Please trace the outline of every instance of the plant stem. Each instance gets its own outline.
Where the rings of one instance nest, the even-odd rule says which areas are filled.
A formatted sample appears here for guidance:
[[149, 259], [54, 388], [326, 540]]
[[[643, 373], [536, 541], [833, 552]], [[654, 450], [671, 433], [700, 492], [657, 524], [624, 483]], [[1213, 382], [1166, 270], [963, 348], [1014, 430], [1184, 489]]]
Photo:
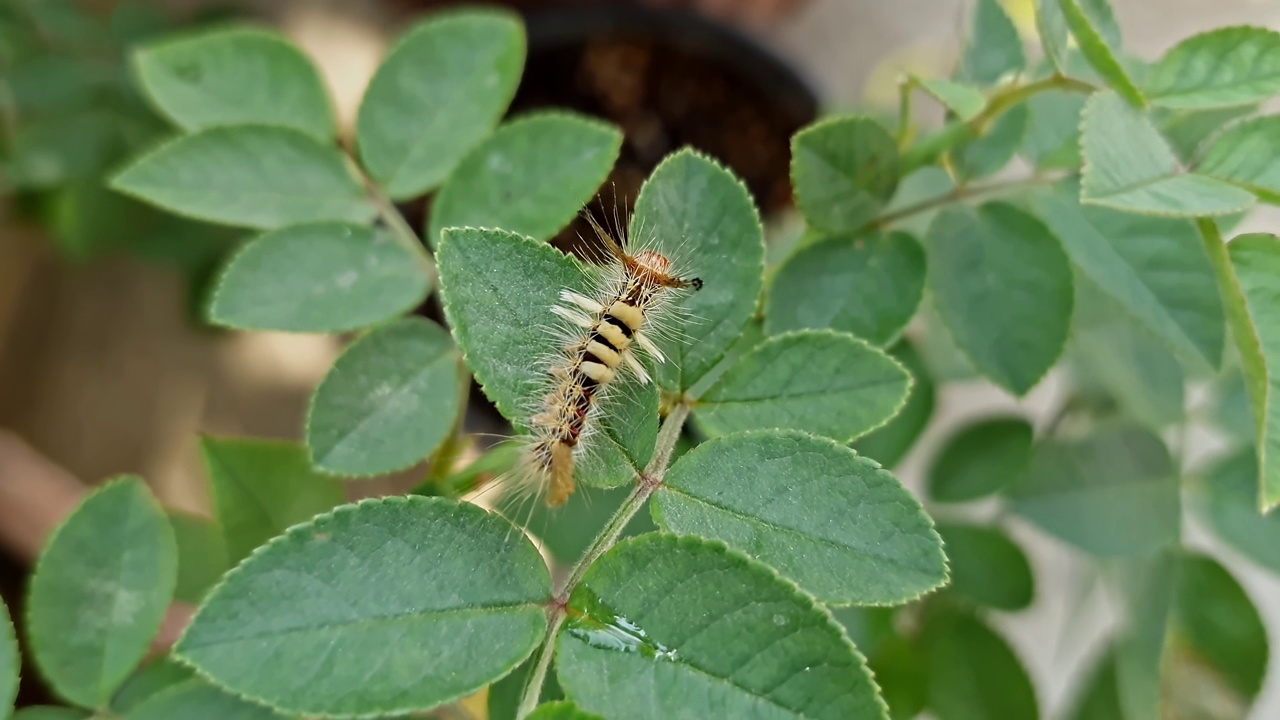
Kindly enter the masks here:
[[434, 261], [422, 241], [378, 183], [368, 176], [349, 153], [344, 153], [344, 158], [349, 169], [362, 181], [368, 197], [374, 205], [378, 216], [391, 232], [397, 241], [414, 255], [421, 269], [434, 286], [436, 279], [436, 270]]
[[1030, 177], [957, 187], [946, 193], [884, 214], [869, 222], [857, 231], [858, 234], [886, 227], [911, 216], [952, 203], [983, 195], [996, 193], [1018, 187], [1054, 183], [1066, 176], [1034, 176]]
[[912, 97], [914, 90], [920, 85], [914, 76], [909, 76], [899, 84], [899, 124], [896, 139], [899, 149], [906, 147], [912, 135], [911, 121], [912, 111]]
[[604, 554], [616, 544], [629, 523], [656, 489], [661, 486], [677, 441], [691, 408], [690, 401], [684, 400], [675, 406], [663, 423], [656, 441], [654, 455], [647, 467], [639, 475], [634, 489], [610, 519], [572, 570], [568, 579], [556, 597], [551, 609], [547, 633], [539, 649], [539, 656], [524, 688], [516, 716], [517, 720], [527, 717], [537, 706], [553, 653], [554, 642], [565, 621], [568, 599], [591, 566]]
[[1084, 93], [1090, 93], [1098, 89], [1090, 83], [1059, 74], [1055, 74], [1041, 80], [1011, 88], [992, 97], [983, 111], [969, 121], [974, 128], [980, 131], [1009, 109], [1044, 91], [1056, 89]]
[[967, 121], [953, 121], [934, 134], [923, 139], [903, 153], [900, 165], [900, 173], [904, 176], [921, 167], [935, 161], [937, 157], [957, 146], [981, 135], [989, 125], [1010, 109], [1037, 94], [1047, 90], [1056, 89], [1087, 93], [1097, 90], [1092, 84], [1059, 74], [1055, 74], [1047, 78], [1007, 89], [997, 93], [989, 99], [987, 105], [978, 115]]
[[366, 186], [380, 218], [387, 226], [398, 241], [413, 253], [423, 271], [428, 275], [434, 286], [436, 277], [435, 265], [424, 244], [389, 198], [379, 186], [366, 178]]

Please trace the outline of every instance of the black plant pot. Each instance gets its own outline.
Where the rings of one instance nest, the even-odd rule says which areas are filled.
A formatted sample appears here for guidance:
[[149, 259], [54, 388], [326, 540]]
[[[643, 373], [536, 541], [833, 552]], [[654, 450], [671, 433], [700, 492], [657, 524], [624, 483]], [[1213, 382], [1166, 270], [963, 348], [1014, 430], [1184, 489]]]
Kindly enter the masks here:
[[[666, 155], [688, 145], [717, 159], [743, 179], [765, 219], [793, 207], [790, 173], [790, 136], [816, 118], [819, 106], [817, 95], [798, 72], [753, 39], [729, 27], [685, 10], [657, 8], [625, 2], [584, 2], [572, 0], [508, 0], [502, 3], [522, 13], [528, 33], [528, 55], [524, 74], [508, 114], [517, 114], [541, 108], [562, 108], [601, 118], [622, 128], [625, 137], [620, 157], [600, 194], [587, 207], [598, 218], [627, 216], [644, 180]], [[497, 432], [507, 424], [473, 383], [467, 428], [483, 432]], [[579, 217], [551, 241], [561, 249], [572, 249], [592, 232]], [[421, 10], [464, 4], [450, 0], [407, 0], [399, 4]], [[430, 200], [403, 209], [411, 223], [422, 228]], [[442, 312], [434, 297], [423, 310], [426, 315], [442, 322]]]
[[[628, 2], [583, 2], [579, 0], [508, 0], [498, 3], [519, 10], [527, 26], [528, 55], [524, 73], [509, 115], [541, 108], [562, 108], [598, 117], [623, 128], [625, 138], [621, 154], [597, 205], [608, 214], [629, 210], [641, 183], [667, 154], [688, 145], [718, 159], [743, 179], [765, 218], [791, 207], [793, 201], [789, 175], [790, 136], [817, 117], [819, 102], [815, 92], [797, 71], [755, 40], [729, 27], [687, 10], [660, 8]], [[398, 4], [420, 10], [468, 4], [454, 0], [404, 0]], [[573, 238], [586, 229], [575, 224], [560, 234], [559, 239]], [[419, 224], [425, 207], [405, 208]]]

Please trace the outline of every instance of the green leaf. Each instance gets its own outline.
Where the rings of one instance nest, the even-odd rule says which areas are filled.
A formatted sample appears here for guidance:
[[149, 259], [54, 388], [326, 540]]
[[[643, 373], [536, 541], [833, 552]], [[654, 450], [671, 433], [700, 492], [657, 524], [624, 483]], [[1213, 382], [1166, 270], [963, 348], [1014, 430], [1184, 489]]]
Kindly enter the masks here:
[[[1025, 106], [1029, 115], [1026, 134], [1020, 151], [1038, 170], [1061, 169], [1077, 169], [1082, 163], [1079, 145], [1080, 116], [1086, 101], [1081, 94], [1058, 90], [1053, 90], [1037, 94], [1028, 100]], [[1057, 0], [1045, 0], [1052, 3]]]
[[979, 605], [1005, 611], [1021, 610], [1031, 605], [1034, 593], [1034, 581], [1029, 561], [1022, 549], [1003, 531], [995, 527], [955, 524], [939, 524], [937, 531], [942, 537], [951, 575], [950, 591], [955, 594]]
[[853, 116], [825, 120], [801, 130], [792, 138], [792, 174], [798, 206], [811, 226], [829, 232], [850, 232], [859, 230], [876, 216], [894, 194], [899, 178], [897, 144], [881, 124], [867, 117]]
[[775, 273], [768, 295], [765, 311], [765, 332], [772, 335], [792, 330], [828, 328], [851, 333], [875, 345], [884, 346], [893, 343], [915, 313], [923, 295], [926, 271], [924, 250], [915, 238], [901, 231], [857, 238], [837, 236], [806, 247], [793, 254]]
[[969, 30], [966, 34], [967, 42], [956, 73], [958, 79], [981, 85], [993, 85], [1007, 75], [1021, 71], [1027, 66], [1021, 40], [1016, 27], [998, 0], [977, 0]]
[[863, 660], [825, 609], [767, 568], [719, 544], [697, 538], [652, 534], [622, 542], [593, 565], [569, 599], [570, 618], [558, 638], [556, 655], [559, 680], [568, 697], [584, 709], [617, 720], [649, 718], [702, 720], [709, 717], [809, 718], [813, 720], [886, 717], [886, 710]]
[[214, 586], [222, 575], [230, 566], [225, 543], [218, 527], [209, 519], [171, 510], [167, 515], [174, 531], [178, 553], [178, 571], [174, 598], [179, 601], [198, 604], [208, 590]]
[[675, 271], [682, 276], [697, 276], [703, 280], [703, 289], [684, 298], [679, 309], [692, 320], [660, 340], [658, 345], [669, 361], [657, 367], [655, 376], [663, 389], [684, 393], [715, 367], [738, 339], [755, 309], [763, 282], [764, 242], [759, 215], [745, 186], [731, 172], [710, 159], [691, 150], [682, 150], [666, 158], [654, 171], [637, 197], [629, 236], [648, 239], [644, 245], [680, 262]]
[[1197, 168], [1198, 173], [1225, 181], [1249, 191], [1267, 203], [1280, 204], [1280, 115], [1271, 115], [1242, 122], [1231, 127], [1213, 139]]
[[1036, 25], [1045, 56], [1051, 63], [1057, 72], [1064, 73], [1068, 70], [1070, 47], [1069, 27], [1058, 0], [1035, 0], [1035, 9]]
[[261, 235], [240, 249], [223, 271], [207, 311], [211, 322], [227, 327], [298, 332], [342, 332], [364, 327], [400, 314], [420, 304], [429, 289], [429, 280], [417, 256], [384, 230], [343, 223], [293, 225]]
[[846, 442], [880, 426], [892, 418], [905, 402], [911, 381], [910, 376], [897, 362], [878, 349], [850, 335], [840, 332], [805, 330], [771, 337], [741, 357], [696, 404], [696, 420], [708, 434], [719, 435], [745, 430], [778, 428], [797, 429]]
[[[1124, 67], [1117, 59], [1120, 43], [1119, 34], [1107, 0], [1058, 0], [1061, 17], [1075, 38], [1081, 52], [1093, 68], [1106, 83], [1129, 103], [1140, 107], [1145, 105], [1146, 101], [1140, 90]], [[1064, 62], [1058, 66], [1060, 71], [1067, 69]]]
[[868, 664], [883, 695], [890, 708], [890, 717], [894, 720], [912, 720], [926, 709], [928, 693], [928, 674], [927, 663], [923, 655], [921, 645], [917, 638], [892, 635], [880, 643], [868, 659]]
[[226, 693], [199, 680], [190, 680], [157, 694], [124, 715], [123, 720], [172, 720], [177, 717], [186, 720], [223, 720], [231, 718], [235, 720], [286, 720], [286, 716], [260, 705], [256, 705]]
[[18, 689], [21, 664], [15, 630], [4, 602], [0, 600], [0, 717], [4, 717], [12, 710]]
[[559, 292], [564, 289], [587, 293], [592, 281], [585, 267], [545, 243], [497, 229], [452, 228], [444, 232], [437, 255], [444, 312], [468, 365], [485, 392], [505, 417], [517, 422], [525, 421], [525, 408], [538, 397], [542, 379], [535, 365], [556, 352], [555, 339], [542, 328], [554, 321], [550, 309], [559, 303]]
[[[1280, 362], [1280, 298], [1275, 280], [1280, 270], [1280, 237], [1264, 234], [1250, 234], [1236, 237], [1226, 246], [1247, 314], [1245, 327], [1238, 321], [1232, 324], [1238, 342], [1250, 344], [1240, 349], [1246, 360], [1244, 366], [1247, 386], [1255, 420], [1259, 475], [1259, 496], [1262, 509], [1266, 511], [1280, 504], [1280, 420], [1280, 410], [1273, 407], [1272, 399], [1280, 383], [1280, 378], [1273, 368]], [[1249, 362], [1249, 354], [1258, 353], [1255, 361]]]
[[1060, 240], [1079, 271], [1117, 302], [1141, 325], [1186, 357], [1201, 357], [1213, 368], [1221, 366], [1225, 335], [1224, 312], [1213, 267], [1192, 224], [1176, 220], [1135, 216], [1102, 208], [1081, 206], [1071, 185], [1033, 194], [1033, 207]]
[[[102, 78], [86, 70], [85, 61], [64, 50], [48, 47], [42, 50], [38, 47], [47, 43], [36, 27], [23, 23], [19, 26], [7, 21], [2, 42], [6, 45], [6, 81], [10, 94], [8, 101], [21, 117], [29, 116], [45, 118], [74, 115], [91, 107], [95, 93], [101, 90]], [[72, 12], [83, 18], [83, 12], [72, 7]], [[56, 4], [48, 1], [45, 5]]]
[[1174, 599], [1173, 620], [1176, 638], [1186, 643], [1193, 652], [1223, 676], [1229, 687], [1252, 701], [1262, 689], [1269, 653], [1266, 628], [1256, 608], [1246, 592], [1225, 568], [1215, 560], [1204, 555], [1188, 554], [1181, 559]]
[[1191, 163], [1197, 159], [1199, 152], [1208, 139], [1221, 131], [1228, 124], [1254, 114], [1258, 109], [1257, 104], [1237, 107], [1183, 111], [1164, 110], [1155, 112], [1152, 117], [1156, 121], [1160, 134], [1169, 142], [1182, 163]]
[[312, 137], [292, 128], [264, 126], [212, 127], [171, 141], [138, 159], [110, 181], [113, 188], [172, 212], [211, 222], [266, 229], [313, 221], [368, 222], [375, 212], [338, 148], [321, 144]]
[[833, 618], [843, 625], [847, 635], [862, 652], [870, 659], [879, 652], [883, 646], [893, 641], [897, 632], [894, 625], [899, 612], [898, 608], [867, 606], [850, 606], [831, 609]]
[[1082, 10], [1088, 18], [1092, 26], [1096, 29], [1108, 46], [1118, 51], [1122, 48], [1123, 40], [1120, 27], [1111, 4], [1110, 0], [1079, 0], [1079, 4]]
[[929, 655], [928, 674], [928, 705], [939, 720], [1035, 720], [1039, 717], [1035, 690], [1027, 673], [1019, 659], [1003, 638], [975, 616], [945, 614], [931, 619], [923, 631], [926, 637]]
[[155, 695], [170, 688], [196, 678], [194, 670], [166, 656], [148, 662], [141, 667], [124, 683], [111, 700], [110, 709], [114, 713], [123, 715]]
[[[631, 384], [623, 387], [622, 391], [613, 396], [602, 418], [605, 437], [617, 446], [619, 452], [624, 455], [633, 469], [642, 471], [653, 457], [659, 428], [660, 392], [654, 383], [642, 385]], [[633, 479], [634, 474], [629, 474], [627, 480]]]
[[1166, 640], [1178, 568], [1178, 552], [1171, 547], [1155, 554], [1128, 559], [1113, 566], [1119, 576], [1118, 586], [1123, 590], [1125, 621], [1120, 630], [1116, 647], [1117, 692], [1125, 717], [1155, 720], [1161, 716], [1162, 695], [1161, 678], [1167, 646]]
[[1257, 27], [1240, 26], [1215, 29], [1186, 39], [1170, 50], [1152, 67], [1145, 84], [1146, 94], [1153, 104], [1176, 109], [1199, 109], [1245, 105], [1265, 100], [1280, 92], [1280, 32]]
[[912, 77], [924, 90], [940, 102], [960, 119], [966, 121], [972, 120], [986, 108], [987, 100], [981, 89], [973, 85], [940, 78]]
[[255, 124], [290, 126], [323, 140], [331, 140], [335, 131], [332, 109], [320, 75], [302, 51], [275, 33], [247, 27], [205, 31], [174, 39], [167, 39], [138, 48], [132, 55], [133, 68], [143, 88], [155, 107], [180, 127], [190, 132], [218, 125]]
[[961, 177], [968, 179], [981, 179], [995, 174], [1008, 165], [1024, 142], [1028, 131], [1030, 115], [1027, 105], [1021, 103], [1003, 114], [977, 138], [958, 147], [955, 152], [956, 168]]
[[80, 707], [101, 708], [144, 656], [160, 626], [175, 586], [178, 560], [173, 532], [161, 508], [138, 477], [124, 476], [97, 489], [64, 521], [46, 544], [31, 580], [27, 624], [31, 652], [44, 677], [58, 694]]
[[534, 712], [527, 716], [528, 720], [603, 720], [600, 716], [583, 711], [574, 704], [566, 701], [557, 701], [540, 705]]
[[963, 428], [949, 438], [933, 462], [927, 475], [928, 493], [932, 499], [942, 502], [961, 502], [979, 499], [1000, 491], [1020, 481], [1027, 471], [1034, 432], [1032, 426], [1025, 419], [1014, 417], [983, 419]]
[[71, 116], [57, 117], [15, 128], [11, 138], [6, 138], [6, 152], [0, 163], [7, 184], [17, 189], [50, 189], [72, 181], [93, 179], [112, 159], [118, 139], [112, 116], [104, 111], [87, 110]]
[[1238, 365], [1232, 365], [1210, 388], [1209, 420], [1212, 426], [1224, 433], [1228, 441], [1233, 447], [1242, 444], [1252, 445], [1255, 434], [1255, 427], [1243, 374]]
[[946, 582], [946, 564], [940, 541], [918, 500], [876, 462], [832, 441], [796, 432], [763, 431], [737, 434], [705, 441], [673, 465], [653, 501], [652, 514], [657, 525], [666, 530], [721, 540], [784, 573], [824, 603], [887, 605], [911, 601]]
[[[506, 674], [528, 656], [546, 631], [544, 607], [551, 593], [548, 571], [533, 546], [502, 519], [475, 506], [440, 498], [409, 497], [372, 500], [342, 507], [307, 524], [294, 526], [240, 564], [208, 598], [175, 648], [175, 654], [218, 685], [238, 695], [296, 714], [335, 716], [397, 714], [428, 709], [467, 694]], [[341, 661], [330, 654], [341, 647]]]
[[228, 558], [232, 564], [240, 562], [256, 548], [294, 524], [306, 521], [344, 502], [345, 496], [341, 482], [313, 471], [302, 448], [293, 442], [271, 440], [218, 438], [206, 436], [201, 439], [201, 447], [211, 486], [217, 520], [222, 531]]
[[1206, 479], [1195, 496], [1202, 515], [1214, 532], [1234, 548], [1273, 572], [1280, 573], [1280, 512], [1259, 513], [1257, 499], [1257, 457], [1252, 447], [1242, 449], [1216, 463], [1207, 473]]
[[386, 473], [410, 467], [435, 452], [451, 432], [461, 411], [466, 389], [465, 371], [446, 331], [426, 318], [408, 317], [370, 331], [346, 349], [314, 393], [308, 413], [306, 439], [310, 456], [316, 468], [337, 475], [364, 476]]
[[[541, 401], [546, 390], [544, 368], [546, 359], [560, 357], [560, 340], [546, 329], [557, 322], [549, 309], [560, 302], [558, 294], [563, 288], [589, 294], [598, 283], [584, 266], [545, 243], [499, 230], [452, 227], [444, 232], [438, 256], [444, 312], [470, 368], [486, 394], [518, 429], [527, 429], [528, 408]], [[578, 467], [578, 480], [603, 487], [617, 486], [635, 478], [635, 465], [647, 461], [657, 429], [655, 390], [639, 388], [629, 377], [617, 386], [619, 401], [606, 404], [600, 433]]]
[[1008, 490], [1014, 511], [1050, 534], [1089, 553], [1105, 558], [1150, 553], [1178, 540], [1180, 515], [1179, 487], [1173, 462], [1161, 438], [1136, 427], [1117, 426], [1103, 429], [1096, 434], [1080, 440], [1043, 442], [1034, 451], [1030, 469], [1022, 482]]
[[[1095, 384], [1117, 400], [1127, 414], [1152, 429], [1159, 429], [1182, 420], [1185, 415], [1184, 373], [1181, 365], [1170, 349], [1125, 313], [1122, 305], [1103, 294], [1093, 282], [1077, 277], [1076, 309], [1072, 348], [1078, 374], [1084, 376], [1085, 382]], [[1183, 284], [1182, 300], [1187, 295]]]
[[967, 207], [951, 207], [937, 214], [927, 236], [927, 250], [930, 255], [928, 281], [939, 313], [960, 348], [983, 374], [1015, 395], [1022, 395], [1034, 387], [1059, 357], [1068, 335], [1073, 301], [1071, 268], [1057, 238], [1036, 218], [1006, 203], [989, 203], [975, 210]]
[[1120, 697], [1115, 652], [1109, 649], [1091, 672], [1072, 704], [1072, 710], [1069, 716], [1070, 720], [1126, 720]]
[[469, 150], [477, 145], [497, 124], [513, 97], [522, 72], [526, 52], [524, 30], [519, 18], [510, 12], [490, 9], [442, 13], [412, 28], [396, 42], [370, 82], [358, 112], [357, 137], [361, 158], [366, 168], [393, 199], [407, 199], [426, 193], [444, 180]]
[[566, 226], [606, 179], [621, 150], [622, 133], [614, 127], [584, 116], [562, 112], [542, 112], [526, 115], [504, 124], [462, 159], [436, 195], [431, 206], [429, 241], [437, 246], [441, 228], [460, 226], [496, 227], [544, 241]]
[[69, 708], [50, 706], [30, 706], [19, 710], [13, 715], [11, 720], [84, 720], [91, 717], [87, 711]]
[[931, 418], [934, 407], [935, 385], [932, 377], [920, 358], [914, 346], [904, 340], [889, 349], [889, 354], [906, 368], [913, 379], [906, 402], [895, 416], [887, 423], [856, 440], [852, 446], [859, 454], [873, 459], [888, 468], [896, 466], [914, 445]]
[[1085, 162], [1082, 186], [1082, 202], [1142, 214], [1184, 217], [1233, 214], [1253, 205], [1254, 197], [1246, 191], [1211, 177], [1181, 170], [1176, 156], [1149, 118], [1113, 92], [1100, 92], [1089, 98], [1082, 115], [1081, 147]]

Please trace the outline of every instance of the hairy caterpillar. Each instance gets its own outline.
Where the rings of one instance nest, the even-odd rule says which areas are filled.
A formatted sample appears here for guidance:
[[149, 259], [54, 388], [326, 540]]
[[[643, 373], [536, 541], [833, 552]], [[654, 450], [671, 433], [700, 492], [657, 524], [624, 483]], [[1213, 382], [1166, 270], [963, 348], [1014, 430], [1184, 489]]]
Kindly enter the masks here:
[[612, 385], [625, 373], [644, 383], [652, 381], [636, 354], [639, 350], [659, 362], [666, 362], [652, 338], [654, 325], [684, 291], [701, 289], [701, 279], [677, 276], [670, 258], [652, 249], [639, 249], [633, 255], [590, 215], [583, 215], [604, 246], [608, 259], [593, 298], [566, 288], [559, 293], [562, 304], [549, 308], [566, 325], [561, 347], [548, 365], [545, 390], [528, 422], [532, 432], [516, 472], [522, 485], [538, 493], [544, 490], [547, 507], [561, 507], [575, 491], [575, 456], [593, 429], [593, 423]]

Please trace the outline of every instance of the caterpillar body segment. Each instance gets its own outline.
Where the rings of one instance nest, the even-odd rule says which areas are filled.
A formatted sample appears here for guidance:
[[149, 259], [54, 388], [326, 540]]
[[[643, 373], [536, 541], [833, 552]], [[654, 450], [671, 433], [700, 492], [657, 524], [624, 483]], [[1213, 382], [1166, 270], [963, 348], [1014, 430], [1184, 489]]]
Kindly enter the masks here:
[[645, 353], [659, 363], [666, 360], [650, 336], [672, 302], [687, 290], [702, 287], [699, 279], [685, 279], [673, 274], [671, 260], [656, 251], [642, 250], [630, 255], [595, 220], [587, 218], [609, 252], [609, 262], [601, 274], [598, 290], [591, 296], [567, 289], [560, 292], [560, 303], [549, 310], [565, 322], [561, 347], [548, 364], [545, 391], [529, 421], [531, 436], [520, 471], [533, 492], [545, 492], [545, 503], [552, 508], [562, 506], [575, 491], [575, 457], [581, 453], [583, 444], [594, 431], [601, 407], [620, 378], [629, 375], [644, 385], [652, 381], [637, 353]]

